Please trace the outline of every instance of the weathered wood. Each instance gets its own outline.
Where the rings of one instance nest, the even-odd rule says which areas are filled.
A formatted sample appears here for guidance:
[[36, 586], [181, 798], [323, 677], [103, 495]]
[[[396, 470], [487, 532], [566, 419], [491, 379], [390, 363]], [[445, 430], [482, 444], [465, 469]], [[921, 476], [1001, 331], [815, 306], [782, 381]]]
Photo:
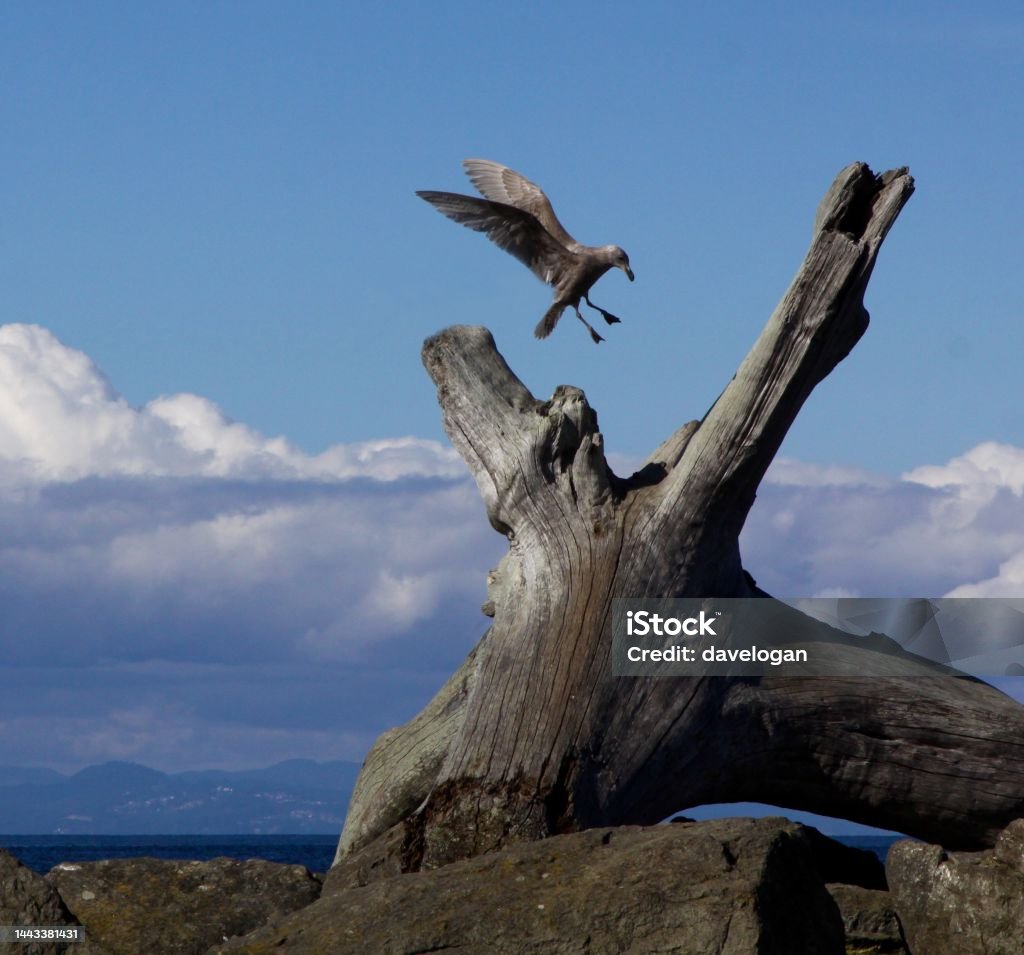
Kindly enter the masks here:
[[[741, 564], [738, 538], [759, 484], [793, 419], [812, 390], [849, 352], [868, 326], [862, 298], [882, 241], [914, 189], [906, 169], [875, 176], [863, 163], [843, 169], [819, 207], [814, 237], [802, 267], [736, 375], [701, 422], [690, 422], [666, 440], [637, 475], [621, 480], [608, 468], [596, 415], [579, 389], [560, 386], [550, 401], [538, 401], [509, 369], [485, 328], [449, 328], [424, 343], [423, 360], [435, 383], [447, 433], [475, 476], [492, 526], [509, 538], [509, 551], [492, 576], [489, 600], [495, 623], [472, 657], [419, 718], [382, 738], [368, 760], [353, 799], [338, 858], [404, 819], [406, 868], [430, 867], [514, 842], [592, 826], [654, 822], [688, 806], [715, 801], [757, 800], [854, 819], [957, 845], [982, 845], [1024, 809], [1024, 708], [979, 681], [941, 676], [933, 665], [907, 654], [892, 664], [894, 676], [885, 680], [688, 678], [666, 679], [612, 677], [610, 669], [611, 609], [615, 597], [762, 595]], [[810, 640], [829, 640], [828, 628], [799, 619]], [[847, 648], [833, 652], [871, 654], [872, 650]]]
[[336, 855], [337, 862], [353, 849], [364, 845], [390, 827], [399, 823], [416, 810], [431, 790], [455, 735], [461, 727], [466, 699], [472, 687], [478, 645], [422, 712], [401, 727], [387, 731], [378, 738], [364, 761], [358, 780], [358, 798], [352, 799]]

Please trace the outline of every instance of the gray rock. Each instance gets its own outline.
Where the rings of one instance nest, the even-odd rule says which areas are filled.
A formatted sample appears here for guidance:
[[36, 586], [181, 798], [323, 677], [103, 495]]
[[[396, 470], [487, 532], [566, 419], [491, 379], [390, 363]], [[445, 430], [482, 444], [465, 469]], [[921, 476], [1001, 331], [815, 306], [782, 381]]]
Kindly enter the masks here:
[[402, 852], [405, 839], [405, 826], [400, 822], [386, 831], [368, 844], [348, 854], [334, 864], [325, 876], [323, 894], [330, 894], [347, 889], [365, 885], [402, 874]]
[[302, 866], [277, 864], [259, 860], [240, 861], [224, 858], [202, 862], [137, 858], [85, 863], [62, 863], [52, 869], [45, 879], [55, 887], [68, 910], [84, 925], [89, 938], [113, 955], [136, 955], [162, 953], [185, 955], [205, 952], [209, 947], [232, 936], [246, 934], [269, 921], [310, 904], [320, 895], [321, 881]]
[[305, 953], [404, 955], [450, 947], [468, 955], [544, 953], [548, 955], [683, 953], [687, 955], [842, 955], [844, 947], [841, 915], [821, 879], [809, 830], [785, 819], [721, 819], [697, 824], [589, 830], [519, 845], [426, 872], [398, 875], [324, 894], [319, 901], [244, 938], [215, 947], [210, 952], [290, 955]]
[[910, 841], [897, 842], [889, 851], [886, 868], [890, 888], [910, 951], [915, 955], [1020, 955], [1024, 941], [1024, 818], [1011, 823], [998, 838], [994, 850], [974, 853], [947, 853], [939, 846]]
[[[11, 926], [32, 926], [37, 927], [74, 925], [75, 921], [63, 904], [57, 892], [40, 876], [25, 866], [15, 857], [6, 850], [0, 849], [0, 925]], [[17, 953], [21, 955], [63, 955], [67, 946], [62, 944], [34, 943], [27, 945], [15, 942], [6, 944], [0, 940], [0, 954]]]
[[839, 907], [846, 935], [846, 951], [851, 955], [906, 955], [907, 950], [892, 898], [888, 891], [838, 883], [830, 883], [826, 887]]

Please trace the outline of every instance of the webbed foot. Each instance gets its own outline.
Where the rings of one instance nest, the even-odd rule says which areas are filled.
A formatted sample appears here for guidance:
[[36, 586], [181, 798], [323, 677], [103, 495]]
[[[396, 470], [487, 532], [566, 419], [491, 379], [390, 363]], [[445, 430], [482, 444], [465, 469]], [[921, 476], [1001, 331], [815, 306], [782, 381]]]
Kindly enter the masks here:
[[590, 301], [588, 296], [584, 296], [584, 300], [589, 307], [599, 312], [608, 325], [621, 323], [621, 319], [600, 307], [595, 305]]

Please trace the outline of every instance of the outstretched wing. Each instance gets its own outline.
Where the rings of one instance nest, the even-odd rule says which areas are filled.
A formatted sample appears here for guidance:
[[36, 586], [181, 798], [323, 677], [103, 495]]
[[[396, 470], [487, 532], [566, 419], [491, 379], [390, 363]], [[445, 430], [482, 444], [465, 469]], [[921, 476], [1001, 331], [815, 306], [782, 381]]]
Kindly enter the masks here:
[[549, 284], [556, 284], [566, 269], [572, 265], [573, 254], [558, 243], [532, 214], [508, 204], [445, 192], [417, 191], [418, 195], [452, 220], [469, 228], [485, 234], [497, 245], [514, 256], [531, 270], [541, 280]]
[[463, 163], [467, 175], [481, 194], [490, 200], [513, 206], [533, 215], [558, 242], [570, 249], [575, 249], [579, 244], [565, 229], [556, 217], [550, 202], [540, 187], [512, 169], [493, 161], [478, 159], [466, 159]]

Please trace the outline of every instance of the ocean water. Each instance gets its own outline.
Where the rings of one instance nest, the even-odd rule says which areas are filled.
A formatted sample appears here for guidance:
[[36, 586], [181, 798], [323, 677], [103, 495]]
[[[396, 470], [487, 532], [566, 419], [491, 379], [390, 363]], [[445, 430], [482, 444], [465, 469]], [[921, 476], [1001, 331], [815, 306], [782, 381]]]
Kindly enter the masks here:
[[59, 862], [81, 862], [146, 856], [167, 859], [206, 860], [223, 856], [244, 860], [255, 858], [286, 864], [301, 864], [313, 872], [323, 873], [331, 866], [338, 841], [337, 834], [307, 835], [212, 835], [138, 836], [82, 835], [0, 835], [0, 847], [5, 848], [35, 872], [44, 874]]
[[884, 864], [889, 849], [893, 843], [909, 837], [899, 835], [885, 836], [858, 835], [853, 836], [834, 835], [829, 837], [845, 845], [874, 852], [880, 861]]
[[[28, 867], [43, 875], [59, 862], [80, 862], [145, 856], [168, 859], [205, 860], [223, 856], [242, 860], [257, 858], [284, 864], [301, 864], [313, 872], [325, 873], [333, 860], [339, 836], [327, 835], [123, 836], [0, 835], [0, 846], [7, 849]], [[883, 863], [889, 848], [899, 837], [855, 836], [832, 836], [841, 843], [874, 852]]]

